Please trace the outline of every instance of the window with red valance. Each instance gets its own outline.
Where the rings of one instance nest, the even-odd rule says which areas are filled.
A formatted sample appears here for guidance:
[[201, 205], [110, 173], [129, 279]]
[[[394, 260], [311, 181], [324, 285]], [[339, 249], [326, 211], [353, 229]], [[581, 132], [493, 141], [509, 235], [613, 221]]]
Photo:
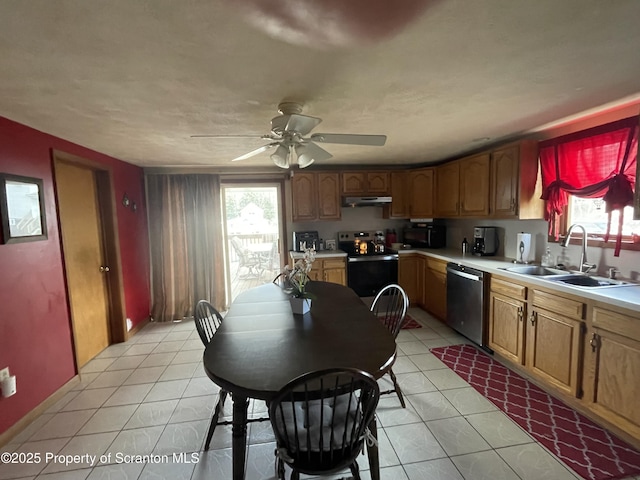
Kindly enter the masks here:
[[549, 231], [558, 237], [558, 220], [568, 203], [569, 195], [588, 198], [600, 198], [604, 200], [609, 217], [605, 241], [608, 241], [611, 221], [611, 211], [620, 210], [618, 231], [614, 256], [619, 256], [622, 236], [623, 208], [633, 204], [638, 146], [638, 117], [628, 118], [540, 143], [539, 149], [543, 188], [542, 197], [546, 203], [545, 219], [549, 221]]

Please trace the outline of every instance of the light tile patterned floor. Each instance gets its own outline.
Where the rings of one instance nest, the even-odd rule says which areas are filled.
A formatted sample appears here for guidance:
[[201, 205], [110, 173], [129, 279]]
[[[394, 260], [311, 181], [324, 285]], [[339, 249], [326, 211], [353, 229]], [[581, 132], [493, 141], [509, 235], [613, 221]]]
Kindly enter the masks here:
[[[218, 388], [206, 377], [201, 362], [203, 348], [192, 322], [172, 324], [150, 324], [128, 342], [109, 347], [82, 369], [82, 382], [1, 450], [12, 452], [38, 452], [44, 457], [42, 462], [22, 465], [0, 464], [0, 480], [20, 478], [45, 480], [154, 479], [214, 480], [231, 478], [231, 427], [218, 426], [209, 452], [202, 451], [212, 409], [217, 399]], [[382, 479], [481, 480], [576, 480], [576, 476], [518, 426], [429, 352], [432, 347], [461, 343], [464, 339], [421, 310], [412, 308], [410, 314], [422, 324], [424, 328], [401, 331], [397, 339], [399, 356], [394, 368], [408, 400], [407, 408], [402, 410], [395, 396], [383, 396], [378, 407], [381, 474]], [[254, 423], [249, 425], [249, 445], [247, 457], [247, 480], [274, 478], [273, 434], [268, 423]], [[78, 462], [67, 465], [44, 460], [46, 452], [63, 455], [96, 455], [98, 464]], [[122, 455], [151, 454], [158, 454], [159, 463], [124, 463]], [[364, 478], [369, 478], [368, 462], [364, 454], [359, 461]], [[254, 415], [265, 414], [265, 405], [257, 402], [251, 406]], [[232, 402], [226, 402], [225, 415], [230, 416]]]

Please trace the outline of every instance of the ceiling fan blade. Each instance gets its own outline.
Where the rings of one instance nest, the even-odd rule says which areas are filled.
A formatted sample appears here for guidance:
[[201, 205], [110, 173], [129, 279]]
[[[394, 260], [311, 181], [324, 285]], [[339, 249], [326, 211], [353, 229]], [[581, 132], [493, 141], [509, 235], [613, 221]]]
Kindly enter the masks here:
[[291, 114], [289, 119], [284, 129], [285, 131], [296, 132], [303, 136], [307, 134], [320, 123], [321, 123], [322, 119], [315, 117], [297, 114]]
[[309, 138], [312, 142], [325, 143], [359, 145], [376, 146], [384, 146], [387, 137], [384, 135], [370, 135], [348, 134], [317, 133], [312, 135]]
[[190, 135], [190, 138], [244, 138], [267, 139], [278, 139], [272, 135], [252, 135], [236, 134], [238, 135], [230, 134], [223, 134], [219, 135], [215, 134], [200, 134], [196, 135]]
[[268, 144], [258, 148], [243, 155], [232, 159], [232, 161], [239, 161], [247, 159], [251, 157], [259, 154], [277, 145], [279, 145], [279, 143], [275, 142]]

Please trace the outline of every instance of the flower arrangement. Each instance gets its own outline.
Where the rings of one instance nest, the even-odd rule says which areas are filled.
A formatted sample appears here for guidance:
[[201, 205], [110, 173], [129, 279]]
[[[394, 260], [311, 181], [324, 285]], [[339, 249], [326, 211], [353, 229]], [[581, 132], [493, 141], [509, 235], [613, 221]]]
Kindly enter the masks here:
[[303, 258], [297, 260], [292, 267], [288, 265], [285, 267], [284, 271], [287, 281], [291, 288], [294, 297], [305, 298], [309, 297], [306, 291], [306, 285], [309, 280], [309, 274], [312, 268], [312, 265], [315, 260], [316, 252], [314, 248], [306, 248], [304, 252]]

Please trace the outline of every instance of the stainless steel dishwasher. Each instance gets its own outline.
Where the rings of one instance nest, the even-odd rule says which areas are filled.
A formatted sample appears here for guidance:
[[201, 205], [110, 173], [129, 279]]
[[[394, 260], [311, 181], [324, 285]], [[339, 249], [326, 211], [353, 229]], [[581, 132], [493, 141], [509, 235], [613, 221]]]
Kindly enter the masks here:
[[447, 263], [447, 324], [452, 328], [480, 346], [485, 346], [484, 291], [484, 272], [455, 263]]

